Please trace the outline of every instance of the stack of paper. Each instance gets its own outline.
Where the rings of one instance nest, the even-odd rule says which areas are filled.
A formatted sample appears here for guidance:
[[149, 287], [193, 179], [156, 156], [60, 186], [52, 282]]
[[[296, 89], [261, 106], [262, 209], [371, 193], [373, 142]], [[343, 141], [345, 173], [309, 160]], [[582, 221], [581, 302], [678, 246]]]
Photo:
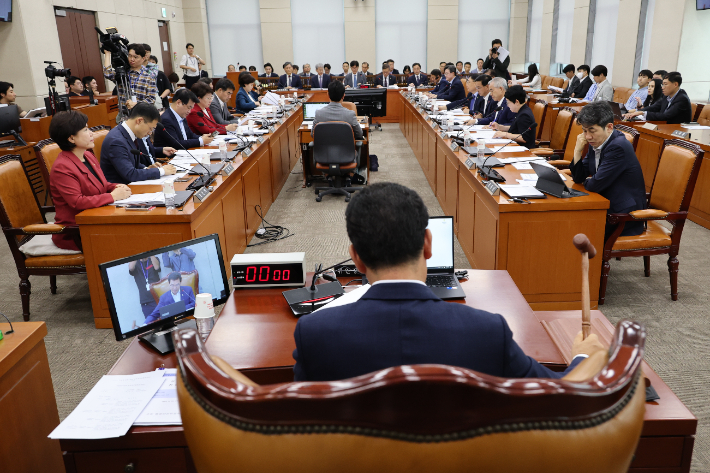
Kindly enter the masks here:
[[132, 375], [119, 375], [103, 376], [76, 408], [48, 437], [54, 439], [98, 439], [119, 437], [125, 435], [138, 417], [162, 385], [164, 381], [162, 372], [156, 371]]
[[[134, 205], [149, 204], [160, 203], [164, 203], [165, 201], [163, 192], [158, 192], [154, 193], [150, 193], [134, 194], [125, 199], [120, 200], [112, 203], [109, 205], [117, 206]], [[146, 182], [151, 182], [149, 181], [143, 181]]]
[[159, 370], [163, 373], [163, 382], [161, 386], [134, 422], [133, 425], [139, 426], [144, 425], [181, 425], [182, 423], [177, 396], [176, 383], [176, 369]]

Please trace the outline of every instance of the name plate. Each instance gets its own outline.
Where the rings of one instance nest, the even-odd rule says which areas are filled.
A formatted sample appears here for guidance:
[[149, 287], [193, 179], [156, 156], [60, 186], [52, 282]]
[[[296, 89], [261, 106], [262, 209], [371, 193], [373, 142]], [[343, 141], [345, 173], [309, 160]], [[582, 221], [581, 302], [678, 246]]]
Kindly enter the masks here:
[[472, 169], [476, 167], [476, 163], [472, 158], [468, 158], [465, 162], [465, 166], [466, 165], [468, 169]]
[[680, 130], [676, 130], [672, 132], [672, 134], [673, 136], [684, 139], [689, 139], [690, 133], [688, 132], [684, 132]]
[[489, 193], [493, 196], [499, 196], [500, 194], [500, 189], [496, 182], [490, 180], [486, 182], [485, 186], [484, 186]]
[[283, 124], [284, 120], [283, 116], [282, 118], [278, 119], [277, 123], [279, 124]]
[[426, 115], [426, 111], [425, 109], [421, 109], [420, 111], [421, 115]]
[[456, 152], [461, 148], [455, 141], [452, 141], [451, 144], [451, 151]]
[[430, 123], [432, 122], [432, 118], [427, 116], [426, 119], [426, 121]]
[[252, 150], [250, 146], [249, 148], [244, 149], [243, 152], [244, 157], [248, 157], [252, 154]]
[[270, 133], [276, 132], [275, 131], [275, 127], [273, 126], [269, 126], [269, 128], [268, 129]]
[[646, 123], [641, 127], [650, 130], [657, 130], [658, 126], [658, 125], [650, 123]]
[[264, 143], [265, 139], [263, 136], [258, 136], [257, 140], [259, 144], [260, 144]]
[[208, 188], [206, 187], [202, 187], [201, 189], [196, 192], [193, 196], [193, 203], [200, 203], [202, 202], [209, 196], [210, 192]]
[[444, 133], [443, 131], [439, 133], [439, 137], [445, 140], [446, 138], [447, 140], [447, 137], [445, 133], [445, 131]]
[[221, 172], [224, 177], [227, 177], [233, 173], [235, 169], [234, 168], [232, 164], [233, 163], [228, 163], [222, 168]]
[[436, 130], [440, 128], [439, 124], [437, 123], [433, 123], [432, 127], [433, 127], [434, 130]]

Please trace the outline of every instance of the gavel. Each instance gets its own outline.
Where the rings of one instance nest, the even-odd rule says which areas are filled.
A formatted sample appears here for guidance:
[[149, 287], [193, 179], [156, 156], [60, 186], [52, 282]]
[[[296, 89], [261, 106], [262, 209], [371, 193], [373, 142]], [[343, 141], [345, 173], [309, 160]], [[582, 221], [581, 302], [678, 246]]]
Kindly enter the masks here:
[[581, 233], [574, 236], [573, 241], [574, 246], [579, 250], [582, 256], [582, 286], [581, 290], [582, 300], [582, 324], [583, 340], [589, 336], [591, 328], [591, 323], [589, 285], [589, 259], [596, 255], [596, 250], [586, 235]]

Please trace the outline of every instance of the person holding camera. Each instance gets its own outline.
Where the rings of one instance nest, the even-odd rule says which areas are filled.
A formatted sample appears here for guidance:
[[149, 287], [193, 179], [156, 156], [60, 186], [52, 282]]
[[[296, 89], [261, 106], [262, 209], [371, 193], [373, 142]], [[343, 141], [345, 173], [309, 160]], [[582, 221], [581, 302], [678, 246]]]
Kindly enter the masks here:
[[[130, 111], [137, 103], [146, 102], [144, 103], [154, 104], [156, 99], [157, 93], [156, 81], [150, 71], [144, 67], [145, 47], [141, 44], [134, 43], [127, 46], [130, 70], [127, 72], [130, 91], [122, 91], [123, 84], [119, 83], [115, 84], [118, 90], [119, 101], [122, 101], [121, 97], [129, 96], [124, 105]], [[109, 80], [116, 82], [116, 73], [111, 63], [112, 53], [107, 50], [104, 54], [104, 77]]]
[[502, 42], [499, 38], [492, 41], [492, 47], [489, 51], [489, 54], [483, 64], [483, 70], [493, 70], [492, 75], [496, 77], [502, 77], [508, 80], [509, 76], [508, 69], [510, 62], [510, 56], [509, 54], [501, 61], [498, 49], [502, 47]]

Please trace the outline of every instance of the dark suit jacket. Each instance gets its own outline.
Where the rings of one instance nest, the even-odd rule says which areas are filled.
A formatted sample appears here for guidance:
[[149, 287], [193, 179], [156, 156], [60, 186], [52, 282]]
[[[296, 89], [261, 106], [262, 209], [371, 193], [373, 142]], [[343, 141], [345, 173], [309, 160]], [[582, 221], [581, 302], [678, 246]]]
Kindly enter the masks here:
[[453, 101], [460, 100], [466, 97], [466, 92], [463, 84], [458, 76], [455, 76], [450, 84], [447, 83], [447, 87], [441, 89], [437, 94], [437, 98], [443, 100]]
[[[158, 90], [159, 95], [163, 93], [168, 88], [172, 93], [172, 85], [167, 77], [164, 72], [159, 70], [156, 77], [156, 86]], [[162, 103], [165, 110], [169, 107], [169, 96], [164, 97], [166, 98], [161, 98]]]
[[273, 72], [268, 75], [265, 74], [258, 77], [279, 77], [279, 75]]
[[378, 74], [375, 78], [374, 85], [375, 83], [375, 86], [381, 85], [379, 86], [387, 87], [391, 85], [396, 85], [397, 81], [392, 74], [388, 74], [386, 84], [384, 83], [382, 74]]
[[[158, 304], [151, 314], [145, 319], [145, 323], [150, 323], [160, 319], [160, 314], [159, 309], [165, 306], [175, 303], [170, 290], [160, 297]], [[190, 309], [195, 307], [195, 299], [193, 289], [189, 286], [180, 286], [181, 299], [185, 304], [185, 309]]]
[[665, 121], [669, 124], [675, 124], [686, 123], [692, 121], [692, 107], [688, 95], [683, 89], [679, 89], [669, 106], [667, 97], [663, 96], [650, 106], [644, 109], [647, 121]]
[[[248, 98], [246, 90], [242, 88], [240, 88], [236, 95], [235, 102], [235, 107], [236, 113], [246, 114], [257, 107], [256, 103]], [[258, 100], [258, 94], [252, 90], [251, 95], [255, 99], [253, 100]]]
[[483, 68], [484, 70], [493, 69], [493, 75], [496, 77], [500, 77], [508, 79], [509, 76], [508, 69], [510, 62], [510, 55], [505, 59], [502, 63], [499, 58], [493, 58], [493, 59], [488, 56], [484, 62]]
[[574, 93], [574, 92], [579, 85], [580, 81], [578, 77], [575, 74], [570, 81], [569, 79], [568, 87], [564, 90], [566, 91], [570, 94]]
[[139, 157], [131, 153], [131, 149], [139, 149], [135, 143], [122, 125], [119, 125], [109, 131], [104, 140], [102, 145], [100, 166], [106, 178], [109, 182], [126, 184], [137, 181], [157, 179], [161, 176], [158, 168], [145, 169], [147, 167], [140, 163]]
[[[291, 87], [298, 89], [302, 88], [301, 82], [301, 78], [295, 74], [291, 74]], [[285, 74], [280, 77], [278, 83], [278, 88], [283, 88], [287, 87], [287, 75]]]
[[444, 77], [442, 75], [442, 77], [438, 83], [434, 87], [430, 92], [430, 93], [435, 94], [445, 89], [448, 85], [448, 83]]
[[322, 77], [322, 85], [318, 83], [320, 82], [319, 81], [317, 73], [314, 77], [311, 78], [311, 87], [314, 88], [320, 88], [327, 89], [330, 82], [331, 82], [331, 78], [329, 74], [324, 73]]
[[400, 74], [400, 73], [397, 69], [393, 69], [391, 72], [391, 74]]
[[592, 78], [588, 76], [581, 80], [578, 84], [576, 88], [573, 92], [575, 96], [574, 98], [583, 99], [586, 95], [589, 89], [593, 83]]
[[[625, 213], [646, 208], [646, 194], [643, 174], [638, 160], [631, 144], [619, 130], [613, 130], [612, 135], [602, 149], [598, 169], [595, 163], [595, 150], [590, 146], [586, 156], [575, 164], [570, 164], [573, 179], [577, 183], [584, 183], [585, 188], [590, 191], [599, 193], [610, 201], [609, 213]], [[621, 235], [637, 235], [643, 232], [644, 228], [643, 222], [627, 222]]]
[[475, 103], [475, 98], [473, 94], [469, 93], [464, 99], [458, 100], [450, 103], [446, 105], [446, 109], [449, 110], [460, 108], [470, 105], [472, 101]]
[[419, 73], [419, 80], [416, 79], [416, 75], [412, 74], [412, 75], [408, 77], [406, 82], [409, 84], [414, 84], [416, 88], [417, 87], [424, 85], [424, 86], [428, 85], [428, 80], [429, 80], [427, 75], [423, 73]]
[[[50, 174], [50, 190], [56, 213], [55, 218], [55, 224], [67, 226], [76, 225], [75, 216], [83, 210], [100, 207], [114, 202], [110, 192], [114, 190], [117, 185], [107, 181], [102, 171], [98, 161], [90, 151], [84, 152], [84, 157], [96, 172], [98, 178], [70, 151], [62, 151], [54, 162]], [[73, 236], [56, 234], [52, 236], [53, 243], [60, 248], [74, 250], [80, 250]]]
[[[525, 103], [519, 110], [510, 127], [508, 132], [516, 135], [523, 133], [522, 137], [526, 140], [524, 145], [528, 148], [537, 148], [535, 137], [536, 137], [536, 129], [537, 125], [531, 109]], [[529, 126], [530, 130], [525, 131]]]
[[159, 126], [154, 133], [154, 141], [156, 146], [163, 147], [167, 146], [179, 149], [185, 148], [188, 149], [202, 146], [200, 143], [200, 136], [194, 133], [190, 128], [187, 123], [183, 123], [187, 139], [183, 138], [182, 132], [178, 123], [177, 118], [169, 107], [161, 116], [160, 121], [167, 131], [163, 131]]
[[[502, 109], [486, 118], [485, 117], [477, 120], [477, 125], [488, 125], [493, 122], [506, 126], [509, 126], [516, 119], [516, 114], [509, 109], [507, 105], [507, 100], [503, 99], [502, 102]], [[494, 101], [489, 113], [497, 108], [497, 102]]]
[[147, 167], [153, 164], [150, 159], [147, 155], [152, 156], [153, 160], [160, 158], [164, 158], [163, 149], [162, 147], [155, 147], [151, 139], [148, 137], [148, 148], [145, 147], [143, 140], [138, 140], [138, 148], [145, 156], [139, 156], [139, 162]]
[[497, 107], [497, 103], [489, 93], [488, 98], [486, 103], [486, 98], [479, 95], [475, 101], [473, 113], [479, 113], [485, 116], [491, 112]]
[[[355, 303], [320, 311], [300, 318], [295, 329], [294, 373], [296, 381], [330, 381], [353, 377], [396, 366], [418, 364], [441, 364], [466, 368], [495, 376], [560, 378], [565, 374], [551, 371], [524, 354], [513, 338], [513, 334], [502, 316], [475, 309], [461, 304], [445, 302], [435, 296], [428, 287], [414, 283], [403, 282], [378, 284], [373, 286]], [[575, 366], [581, 359], [575, 359], [568, 370]]]

